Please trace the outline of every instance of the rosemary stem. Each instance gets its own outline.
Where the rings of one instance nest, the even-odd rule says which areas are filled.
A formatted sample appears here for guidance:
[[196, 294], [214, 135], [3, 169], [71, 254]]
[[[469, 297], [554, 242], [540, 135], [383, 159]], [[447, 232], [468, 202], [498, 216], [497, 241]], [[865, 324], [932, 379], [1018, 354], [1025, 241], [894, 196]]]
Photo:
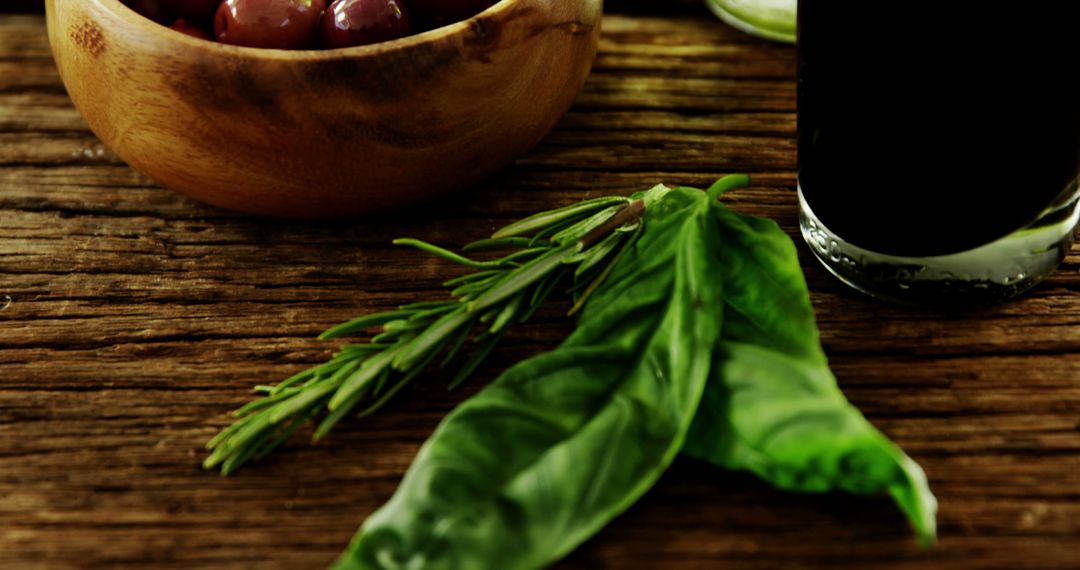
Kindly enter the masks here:
[[646, 208], [644, 200], [635, 200], [628, 203], [614, 215], [602, 224], [591, 231], [581, 238], [580, 242], [583, 250], [589, 248], [598, 243], [616, 229], [630, 222], [641, 219], [646, 214]]

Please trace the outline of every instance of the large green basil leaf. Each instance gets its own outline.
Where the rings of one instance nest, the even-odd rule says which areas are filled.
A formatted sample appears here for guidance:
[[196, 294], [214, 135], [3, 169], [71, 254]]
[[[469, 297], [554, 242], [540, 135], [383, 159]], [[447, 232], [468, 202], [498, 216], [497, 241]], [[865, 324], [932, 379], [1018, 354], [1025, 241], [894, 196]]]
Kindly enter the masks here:
[[934, 540], [936, 503], [921, 468], [872, 426], [839, 390], [822, 350], [807, 289], [792, 240], [771, 221], [736, 214], [718, 203], [714, 208], [723, 246], [717, 259], [723, 270], [726, 307], [722, 338], [704, 398], [683, 451], [728, 469], [747, 469], [781, 489], [805, 492], [844, 491], [861, 494], [886, 492], [893, 496], [925, 544]]
[[650, 488], [680, 450], [704, 389], [721, 329], [722, 302], [717, 222], [701, 192], [674, 191], [646, 215], [646, 230], [587, 305], [578, 328], [558, 349], [518, 364], [449, 415], [422, 449], [391, 501], [367, 520], [337, 568], [436, 569], [463, 568], [534, 569], [558, 560], [619, 514]]

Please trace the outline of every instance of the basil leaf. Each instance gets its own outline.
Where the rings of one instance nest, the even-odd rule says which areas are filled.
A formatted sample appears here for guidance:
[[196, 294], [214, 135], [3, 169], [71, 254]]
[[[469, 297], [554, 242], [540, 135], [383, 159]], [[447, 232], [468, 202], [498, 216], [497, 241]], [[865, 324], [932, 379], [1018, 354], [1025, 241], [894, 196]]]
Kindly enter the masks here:
[[747, 469], [779, 488], [791, 491], [820, 492], [839, 490], [861, 494], [887, 492], [896, 500], [925, 544], [935, 540], [936, 501], [919, 466], [872, 426], [841, 394], [822, 350], [806, 286], [792, 241], [771, 221], [739, 215], [718, 204], [713, 209], [724, 246], [716, 260], [723, 268], [726, 307], [722, 337], [705, 395], [683, 452], [728, 469]]
[[720, 266], [713, 261], [720, 246], [714, 217], [703, 194], [686, 192], [646, 215], [645, 233], [613, 269], [610, 284], [600, 288], [585, 310], [578, 328], [558, 349], [520, 363], [450, 414], [422, 449], [392, 500], [367, 520], [337, 568], [498, 568], [502, 570], [542, 567], [562, 557], [628, 507], [653, 485], [680, 449], [701, 399], [721, 329], [722, 302]]
[[729, 314], [724, 326], [724, 336], [728, 339], [748, 342], [827, 367], [827, 359], [822, 349], [814, 311], [794, 243], [773, 220], [739, 214], [717, 202], [713, 207], [723, 245], [717, 260], [724, 270], [726, 308]]

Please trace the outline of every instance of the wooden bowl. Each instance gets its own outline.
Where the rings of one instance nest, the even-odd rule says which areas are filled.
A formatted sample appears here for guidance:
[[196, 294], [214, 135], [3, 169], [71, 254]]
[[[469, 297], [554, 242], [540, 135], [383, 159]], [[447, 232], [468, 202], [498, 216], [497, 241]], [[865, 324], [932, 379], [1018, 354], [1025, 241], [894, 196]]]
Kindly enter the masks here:
[[470, 185], [490, 175], [533, 147], [568, 109], [584, 83], [597, 49], [603, 0], [504, 0], [471, 20], [384, 44], [328, 51], [279, 51], [229, 46], [192, 38], [145, 19], [115, 0], [46, 0], [49, 38], [60, 74], [74, 103], [99, 138], [131, 166], [172, 189], [211, 204], [252, 213], [309, 218], [351, 216], [403, 207]]

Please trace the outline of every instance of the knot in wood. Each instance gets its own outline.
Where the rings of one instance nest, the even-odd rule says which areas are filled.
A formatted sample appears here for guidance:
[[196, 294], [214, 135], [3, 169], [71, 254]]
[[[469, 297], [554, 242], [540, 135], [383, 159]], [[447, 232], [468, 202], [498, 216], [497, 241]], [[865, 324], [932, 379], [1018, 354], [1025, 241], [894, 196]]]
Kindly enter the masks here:
[[71, 38], [73, 42], [93, 57], [98, 57], [105, 51], [107, 46], [104, 35], [100, 28], [96, 23], [86, 20], [82, 20], [71, 28]]

